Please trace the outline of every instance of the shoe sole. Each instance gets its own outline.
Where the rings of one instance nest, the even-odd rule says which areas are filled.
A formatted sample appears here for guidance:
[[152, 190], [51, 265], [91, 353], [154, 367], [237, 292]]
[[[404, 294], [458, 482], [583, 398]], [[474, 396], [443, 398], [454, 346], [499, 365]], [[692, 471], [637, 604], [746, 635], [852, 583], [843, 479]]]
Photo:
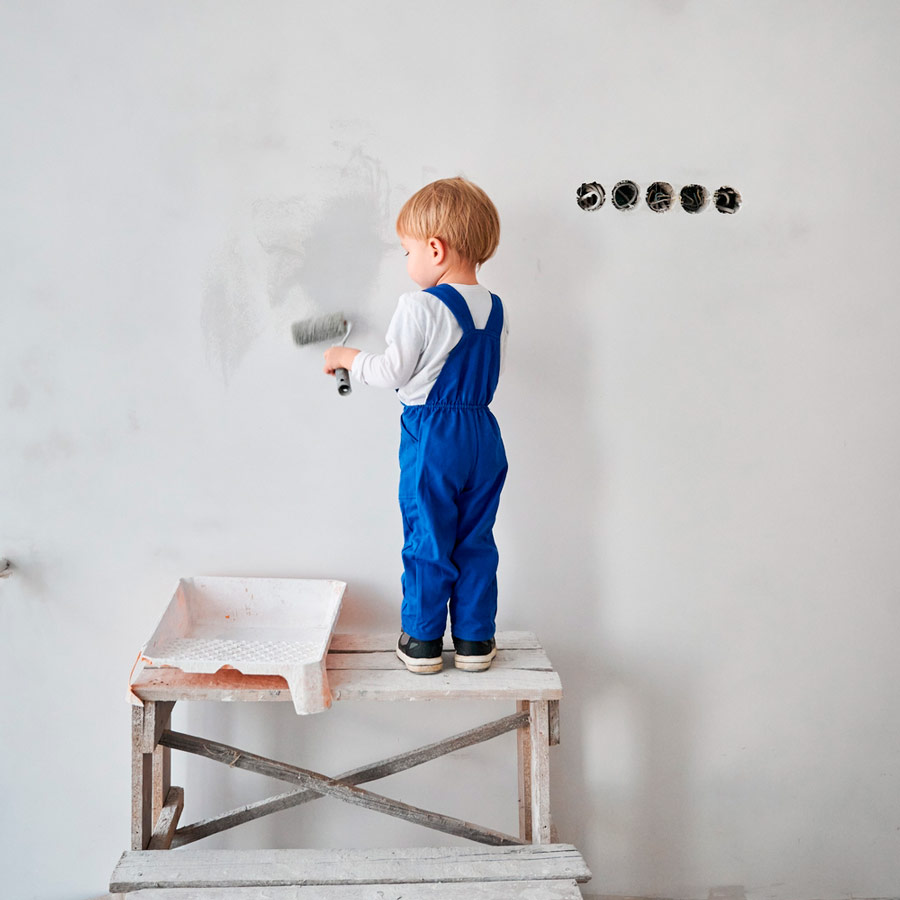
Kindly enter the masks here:
[[464, 671], [469, 671], [473, 672], [484, 671], [490, 668], [492, 661], [496, 655], [496, 648], [493, 648], [489, 654], [478, 656], [461, 656], [458, 654], [454, 654], [454, 663], [455, 667]]
[[396, 655], [405, 665], [408, 670], [415, 674], [434, 674], [440, 672], [443, 666], [443, 661], [442, 657], [419, 659], [407, 656], [398, 647], [396, 650]]

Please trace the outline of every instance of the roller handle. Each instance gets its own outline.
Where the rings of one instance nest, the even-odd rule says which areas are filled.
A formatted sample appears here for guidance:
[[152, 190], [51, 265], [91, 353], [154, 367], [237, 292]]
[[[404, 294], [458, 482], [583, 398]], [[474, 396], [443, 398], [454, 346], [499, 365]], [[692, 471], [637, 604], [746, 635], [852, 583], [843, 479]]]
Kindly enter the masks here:
[[343, 396], [351, 393], [351, 384], [348, 370], [344, 368], [339, 368], [335, 370], [335, 375], [338, 393]]

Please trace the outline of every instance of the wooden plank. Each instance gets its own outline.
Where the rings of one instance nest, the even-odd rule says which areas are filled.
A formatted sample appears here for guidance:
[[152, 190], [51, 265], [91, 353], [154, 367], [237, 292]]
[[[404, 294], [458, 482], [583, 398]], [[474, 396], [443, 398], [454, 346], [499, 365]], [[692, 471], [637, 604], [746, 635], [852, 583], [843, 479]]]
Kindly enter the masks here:
[[592, 876], [579, 852], [572, 845], [523, 845], [512, 847], [416, 848], [393, 848], [370, 850], [195, 850], [187, 849], [170, 852], [134, 851], [124, 853], [112, 875], [110, 893], [156, 888], [274, 887], [279, 885], [467, 883], [566, 879], [585, 883]]
[[529, 724], [530, 724], [530, 707], [528, 701], [517, 701], [518, 712], [529, 714], [529, 723], [519, 728], [517, 734], [518, 801], [519, 807], [519, 837], [524, 844], [532, 841], [531, 827], [531, 757]]
[[[396, 647], [400, 632], [371, 634], [357, 633], [337, 633], [333, 635], [329, 652], [354, 652], [393, 651]], [[497, 650], [518, 649], [540, 649], [540, 644], [534, 633], [519, 631], [501, 631], [496, 633]], [[444, 636], [444, 651], [453, 651], [452, 638], [449, 634]]]
[[494, 700], [540, 700], [561, 699], [562, 688], [558, 673], [551, 671], [537, 671], [492, 669], [478, 673], [465, 672], [454, 668], [445, 668], [442, 672], [425, 676], [413, 674], [403, 670], [389, 671], [365, 670], [333, 670], [329, 672], [329, 683], [335, 700], [399, 701], [406, 700], [467, 699]]
[[[529, 714], [527, 708], [518, 713], [472, 729], [443, 740], [341, 774], [334, 779], [343, 783], [358, 784], [376, 780], [414, 767], [456, 751], [496, 737], [509, 731], [527, 726]], [[315, 792], [303, 789], [286, 793], [215, 816], [178, 830], [172, 846], [181, 846], [272, 813], [296, 806], [322, 796]]]
[[143, 752], [144, 707], [132, 705], [132, 752], [131, 844], [132, 850], [143, 850], [148, 846], [152, 827], [152, 754]]
[[142, 749], [144, 753], [152, 753], [158, 744], [159, 737], [169, 726], [172, 711], [175, 704], [173, 700], [163, 702], [153, 702], [145, 704], [142, 739], [143, 743]]
[[[540, 881], [507, 881], [453, 884], [441, 883], [410, 884], [314, 885], [265, 887], [265, 900], [393, 900], [398, 897], [404, 900], [526, 900], [583, 900], [575, 880], [544, 880]], [[149, 889], [134, 895], [134, 900], [260, 900], [260, 887], [192, 888]]]
[[131, 687], [132, 692], [144, 702], [166, 700], [186, 700], [227, 702], [236, 701], [291, 701], [291, 695], [286, 680], [280, 676], [244, 675], [235, 669], [225, 669], [212, 674], [187, 673], [175, 668], [144, 668]]
[[559, 745], [560, 741], [559, 700], [551, 700], [548, 705], [549, 725], [549, 742], [550, 746], [555, 746]]
[[518, 845], [517, 838], [452, 817], [417, 807], [350, 785], [344, 784], [315, 772], [270, 759], [213, 741], [175, 732], [164, 732], [160, 742], [174, 749], [190, 752], [235, 768], [243, 769], [277, 779], [297, 783], [309, 790], [358, 806], [443, 832], [492, 845]]
[[180, 787], [171, 787], [168, 792], [163, 806], [155, 826], [148, 848], [150, 850], [168, 850], [171, 846], [174, 833], [184, 806], [184, 790]]
[[157, 745], [152, 754], [152, 822], [157, 822], [166, 802], [166, 798], [171, 786], [171, 752], [169, 748]]
[[551, 827], [549, 785], [549, 721], [548, 702], [530, 702], [530, 726], [529, 730], [530, 744], [531, 806], [531, 830], [533, 844], [547, 844], [551, 842]]
[[[558, 674], [554, 671], [492, 669], [478, 673], [464, 672], [448, 666], [442, 673], [425, 676], [412, 674], [400, 668], [388, 671], [370, 670], [328, 670], [329, 683], [335, 700], [376, 700], [383, 701], [459, 699], [506, 700], [530, 699], [537, 700], [561, 699], [562, 687]], [[175, 700], [246, 701], [290, 701], [291, 697], [285, 680], [278, 676], [245, 676], [234, 670], [222, 670], [212, 675], [181, 672], [177, 669], [146, 668], [132, 686], [132, 691], [143, 701]]]
[[[394, 650], [388, 651], [354, 652], [330, 652], [327, 658], [328, 670], [345, 669], [391, 669], [404, 670], [403, 664], [396, 655]], [[499, 650], [492, 663], [492, 669], [519, 669], [552, 671], [552, 666], [545, 652], [541, 648], [511, 649]], [[445, 665], [452, 666], [452, 658], [448, 656], [445, 660]]]

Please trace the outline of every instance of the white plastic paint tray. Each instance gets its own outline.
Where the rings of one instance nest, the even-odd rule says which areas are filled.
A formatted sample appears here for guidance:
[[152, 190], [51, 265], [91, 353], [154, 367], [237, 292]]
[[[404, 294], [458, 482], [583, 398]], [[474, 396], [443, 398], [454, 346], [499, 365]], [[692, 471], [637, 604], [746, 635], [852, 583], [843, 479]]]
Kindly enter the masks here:
[[297, 714], [321, 712], [332, 704], [324, 663], [346, 585], [342, 581], [286, 578], [196, 577], [180, 579], [175, 593], [150, 640], [143, 649], [131, 681], [143, 667], [176, 667], [189, 673], [214, 673], [226, 666], [247, 675], [280, 675], [287, 681]]

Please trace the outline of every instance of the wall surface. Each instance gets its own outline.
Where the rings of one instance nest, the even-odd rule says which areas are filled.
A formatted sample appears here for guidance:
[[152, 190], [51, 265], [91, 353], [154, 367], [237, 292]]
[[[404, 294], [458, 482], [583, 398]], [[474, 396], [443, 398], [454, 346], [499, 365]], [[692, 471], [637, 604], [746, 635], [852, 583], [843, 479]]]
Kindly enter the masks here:
[[[0, 550], [16, 567], [0, 585], [0, 859], [5, 895], [16, 900], [80, 900], [100, 894], [129, 836], [128, 671], [182, 575], [205, 574], [335, 577], [349, 582], [343, 629], [394, 630], [398, 625], [400, 519], [395, 507], [398, 402], [391, 392], [362, 389], [342, 400], [320, 370], [320, 352], [291, 345], [291, 320], [343, 307], [357, 322], [352, 342], [377, 350], [399, 293], [410, 287], [392, 223], [404, 199], [426, 181], [463, 172], [491, 193], [503, 217], [502, 247], [481, 278], [506, 300], [512, 327], [508, 368], [495, 403], [512, 464], [497, 531], [501, 554], [501, 628], [537, 631], [564, 679], [563, 741], [553, 756], [553, 804], [561, 840], [577, 843], [596, 875], [587, 891], [696, 898], [726, 884], [775, 900], [896, 895], [900, 888], [900, 656], [895, 649], [900, 618], [900, 314], [891, 266], [898, 239], [900, 4], [873, 0], [622, 0], [618, 2], [136, 2], [0, 3]], [[301, 720], [284, 708], [176, 709], [178, 727], [332, 772], [424, 743], [505, 710], [364, 704]], [[510, 831], [516, 828], [511, 738], [386, 782], [384, 792]], [[370, 846], [442, 842], [441, 837], [323, 801], [211, 840], [208, 846]], [[574, 191], [582, 181], [734, 185], [745, 199], [738, 215], [579, 210]], [[188, 784], [186, 820], [280, 791], [249, 775], [177, 760], [175, 782]]]

